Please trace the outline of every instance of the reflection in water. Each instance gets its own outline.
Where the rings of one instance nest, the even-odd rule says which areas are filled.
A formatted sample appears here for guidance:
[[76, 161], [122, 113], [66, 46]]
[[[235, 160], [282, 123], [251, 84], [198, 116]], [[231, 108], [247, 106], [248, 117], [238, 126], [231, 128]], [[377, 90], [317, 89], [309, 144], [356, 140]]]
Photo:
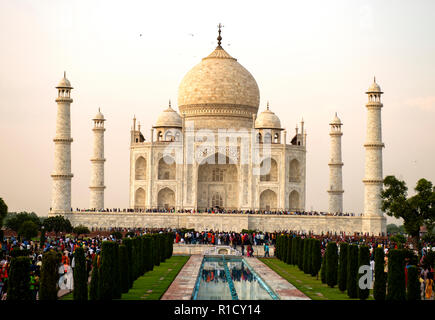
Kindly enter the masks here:
[[[225, 273], [224, 265], [222, 261], [215, 258], [208, 258], [204, 258], [202, 273], [200, 276], [200, 282], [197, 296], [197, 300], [231, 300], [232, 298], [228, 282]], [[249, 269], [242, 260], [227, 260], [227, 264], [235, 289], [240, 300], [271, 300], [272, 298], [253, 273]]]

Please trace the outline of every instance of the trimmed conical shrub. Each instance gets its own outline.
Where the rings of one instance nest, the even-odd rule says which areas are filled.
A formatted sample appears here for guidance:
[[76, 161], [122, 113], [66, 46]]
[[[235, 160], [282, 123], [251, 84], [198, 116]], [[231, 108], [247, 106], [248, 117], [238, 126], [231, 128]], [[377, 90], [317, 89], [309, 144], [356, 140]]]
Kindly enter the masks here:
[[61, 254], [53, 251], [49, 251], [43, 255], [42, 262], [40, 283], [39, 300], [57, 300], [58, 296], [58, 290], [57, 286], [59, 277], [58, 269], [61, 261]]
[[306, 239], [302, 239], [302, 237], [299, 242], [298, 255], [298, 266], [299, 270], [303, 271], [304, 254]]
[[407, 269], [408, 274], [407, 279], [407, 299], [408, 301], [421, 300], [421, 295], [419, 279], [418, 270], [416, 266], [411, 266]]
[[350, 298], [357, 298], [358, 294], [358, 285], [357, 281], [358, 273], [358, 246], [356, 245], [349, 245], [348, 250], [348, 258], [347, 256], [348, 261], [347, 276], [347, 293]]
[[311, 274], [312, 276], [316, 276], [320, 270], [322, 257], [321, 256], [321, 245], [320, 240], [314, 239], [313, 240], [311, 251], [312, 251], [311, 256]]
[[287, 238], [287, 248], [286, 259], [286, 263], [289, 264], [291, 263], [292, 244], [292, 237], [290, 236], [288, 237]]
[[119, 264], [117, 252], [117, 243], [109, 241], [105, 241], [102, 243], [101, 260], [100, 272], [99, 285], [99, 294], [100, 300], [111, 300], [115, 298], [119, 297], [120, 293], [119, 276]]
[[127, 247], [124, 245], [120, 245], [119, 248], [119, 268], [121, 287], [121, 292], [123, 293], [127, 293], [130, 287], [129, 286], [129, 269], [128, 258]]
[[297, 243], [298, 239], [297, 237], [293, 237], [292, 239], [292, 243], [291, 248], [292, 246], [291, 255], [291, 259], [290, 263], [293, 265], [297, 264], [296, 263]]
[[388, 270], [387, 293], [386, 300], [404, 301], [406, 297], [405, 279], [404, 268], [404, 255], [402, 249], [393, 249], [388, 252]]
[[347, 288], [347, 267], [348, 269], [347, 263], [348, 247], [348, 243], [344, 242], [341, 242], [339, 248], [340, 248], [339, 253], [339, 260], [338, 281], [338, 287], [340, 291], [344, 292]]
[[[368, 298], [369, 297], [371, 278], [371, 274], [366, 274], [362, 273], [358, 275], [358, 298], [362, 300], [364, 300]], [[368, 247], [364, 245], [360, 246], [359, 250], [358, 265], [358, 271], [363, 266], [367, 267], [369, 271], [370, 269], [370, 252]], [[370, 278], [366, 280], [368, 281], [367, 282], [363, 282], [361, 278], [364, 276], [366, 277], [369, 276]]]
[[326, 284], [326, 254], [324, 254], [321, 260], [321, 282], [324, 284]]
[[92, 267], [91, 278], [89, 294], [89, 299], [93, 301], [98, 300], [99, 300], [99, 274], [98, 259], [98, 255], [95, 255], [93, 261]]
[[379, 247], [374, 250], [375, 266], [374, 274], [375, 279], [373, 289], [373, 295], [375, 300], [385, 300], [386, 296], [386, 274], [384, 270], [385, 259], [384, 254], [384, 248]]
[[30, 259], [27, 257], [20, 256], [12, 258], [10, 266], [9, 279], [7, 295], [7, 300], [26, 300], [24, 301], [32, 300], [32, 294], [30, 288]]
[[337, 283], [338, 263], [338, 250], [337, 246], [335, 242], [329, 242], [327, 246], [325, 255], [326, 259], [326, 282], [328, 286], [333, 287], [338, 284]]
[[133, 282], [135, 280], [133, 276], [133, 270], [132, 251], [132, 239], [130, 238], [126, 238], [122, 240], [123, 245], [125, 245], [126, 249], [127, 257], [128, 277], [128, 287], [129, 289], [132, 288]]
[[288, 239], [287, 235], [284, 235], [282, 239], [282, 241], [281, 248], [282, 246], [281, 253], [281, 260], [286, 263], [287, 261], [287, 249], [288, 243], [287, 239]]
[[84, 249], [79, 247], [74, 252], [74, 256], [75, 266], [73, 270], [74, 287], [73, 294], [73, 299], [76, 300], [84, 301], [88, 300], [88, 275], [86, 269], [86, 265]]

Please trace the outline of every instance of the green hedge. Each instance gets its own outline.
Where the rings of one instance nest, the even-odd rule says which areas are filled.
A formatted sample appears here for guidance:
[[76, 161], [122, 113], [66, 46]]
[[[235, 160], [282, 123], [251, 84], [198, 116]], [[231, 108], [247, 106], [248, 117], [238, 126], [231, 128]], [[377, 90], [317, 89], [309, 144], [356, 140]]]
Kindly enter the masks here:
[[344, 292], [347, 288], [347, 264], [348, 248], [349, 244], [345, 242], [341, 242], [339, 248], [340, 248], [339, 253], [339, 260], [338, 281], [338, 287], [340, 291]]
[[7, 294], [7, 300], [32, 300], [32, 294], [30, 288], [30, 259], [27, 257], [20, 256], [12, 258], [10, 266], [8, 289]]
[[347, 274], [347, 293], [350, 298], [357, 298], [358, 296], [358, 285], [357, 281], [358, 275], [358, 246], [353, 244], [349, 245], [348, 249]]
[[127, 293], [130, 288], [129, 277], [129, 267], [128, 254], [126, 245], [123, 244], [119, 246], [119, 270], [120, 276], [121, 292], [123, 293]]
[[58, 292], [57, 285], [59, 277], [58, 268], [61, 261], [61, 254], [53, 251], [49, 251], [44, 254], [42, 260], [39, 299], [42, 300], [57, 300], [58, 296], [57, 295]]
[[109, 241], [105, 241], [102, 243], [101, 258], [100, 272], [99, 283], [99, 300], [111, 300], [120, 297], [119, 269], [118, 250], [118, 244], [114, 242]]
[[90, 288], [89, 293], [89, 299], [93, 301], [98, 300], [99, 300], [99, 278], [98, 255], [95, 255], [93, 261], [91, 276]]
[[311, 255], [311, 275], [314, 276], [318, 275], [318, 273], [321, 267], [321, 259], [322, 261], [321, 252], [321, 244], [320, 240], [315, 239], [314, 238], [312, 242]]
[[[370, 252], [368, 247], [364, 245], [359, 247], [358, 267], [359, 265], [358, 269], [362, 266], [368, 266], [370, 269]], [[358, 287], [358, 298], [362, 300], [364, 300], [368, 298], [369, 297], [371, 277], [369, 273], [369, 278], [367, 283], [366, 284], [368, 288], [361, 288], [359, 284]], [[366, 276], [368, 275], [366, 274], [362, 273], [358, 275], [358, 285], [360, 282], [361, 277]]]
[[387, 293], [386, 300], [404, 301], [406, 297], [405, 279], [404, 268], [404, 253], [402, 249], [393, 249], [388, 252], [388, 270]]
[[298, 255], [298, 266], [299, 270], [303, 271], [303, 264], [305, 245], [306, 240], [301, 238], [299, 242]]
[[325, 255], [326, 259], [326, 282], [328, 286], [333, 287], [338, 284], [337, 283], [338, 263], [338, 250], [337, 246], [335, 242], [329, 242], [327, 246]]
[[298, 241], [298, 237], [293, 237], [292, 239], [292, 243], [291, 247], [292, 247], [291, 253], [290, 262], [292, 265], [296, 265], [296, 259], [297, 249]]
[[418, 270], [416, 266], [410, 266], [407, 270], [407, 300], [410, 301], [421, 300], [421, 294]]
[[373, 289], [373, 295], [375, 300], [379, 300], [381, 301], [385, 300], [386, 296], [386, 274], [384, 270], [385, 261], [384, 248], [379, 247], [374, 250], [375, 260], [375, 276], [374, 274], [375, 279]]
[[74, 257], [75, 265], [73, 271], [74, 286], [73, 297], [74, 300], [79, 300], [84, 301], [88, 300], [88, 275], [86, 269], [85, 254], [84, 249], [79, 247], [74, 252]]

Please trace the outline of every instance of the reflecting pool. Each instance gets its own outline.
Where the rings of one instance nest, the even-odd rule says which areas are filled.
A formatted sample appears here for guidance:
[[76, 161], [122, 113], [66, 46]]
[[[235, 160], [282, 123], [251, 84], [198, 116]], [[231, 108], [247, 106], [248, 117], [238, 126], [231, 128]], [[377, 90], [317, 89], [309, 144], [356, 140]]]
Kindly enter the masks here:
[[277, 300], [278, 298], [274, 292], [269, 287], [241, 257], [218, 256], [209, 257], [205, 256], [203, 260], [193, 294], [193, 300]]

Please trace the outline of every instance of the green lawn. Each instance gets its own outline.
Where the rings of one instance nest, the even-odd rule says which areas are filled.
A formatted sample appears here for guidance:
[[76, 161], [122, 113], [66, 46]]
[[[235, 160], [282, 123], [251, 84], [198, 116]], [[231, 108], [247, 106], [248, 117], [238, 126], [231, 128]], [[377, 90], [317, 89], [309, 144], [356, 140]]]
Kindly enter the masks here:
[[[288, 281], [310, 298], [314, 300], [359, 300], [357, 299], [350, 299], [346, 292], [341, 292], [338, 288], [338, 286], [331, 288], [321, 282], [320, 275], [318, 281], [316, 278], [306, 274], [296, 266], [287, 264], [276, 258], [258, 258], [265, 264], [276, 272], [282, 277]], [[373, 300], [372, 291], [371, 289], [368, 300]]]
[[[133, 283], [133, 286], [128, 293], [122, 294], [121, 300], [159, 300], [176, 277], [184, 265], [191, 256], [173, 256], [158, 266], [155, 266], [153, 270], [149, 272], [147, 272]], [[61, 298], [61, 300], [72, 300], [74, 294], [70, 293]]]
[[191, 256], [172, 256], [171, 258], [166, 260], [164, 263], [160, 263], [160, 266], [154, 267], [153, 271], [147, 272], [136, 280], [128, 293], [122, 294], [122, 300], [159, 300], [176, 277], [184, 265]]

